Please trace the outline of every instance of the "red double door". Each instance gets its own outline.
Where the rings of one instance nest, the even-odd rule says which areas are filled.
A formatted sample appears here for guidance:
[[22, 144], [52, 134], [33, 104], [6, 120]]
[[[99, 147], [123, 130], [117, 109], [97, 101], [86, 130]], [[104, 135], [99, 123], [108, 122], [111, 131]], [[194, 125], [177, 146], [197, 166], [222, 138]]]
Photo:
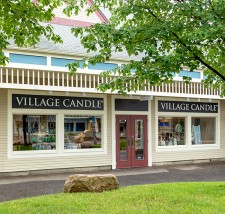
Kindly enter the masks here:
[[147, 166], [148, 162], [147, 135], [147, 116], [141, 115], [117, 115], [116, 118], [116, 154], [117, 168], [121, 168], [142, 167]]

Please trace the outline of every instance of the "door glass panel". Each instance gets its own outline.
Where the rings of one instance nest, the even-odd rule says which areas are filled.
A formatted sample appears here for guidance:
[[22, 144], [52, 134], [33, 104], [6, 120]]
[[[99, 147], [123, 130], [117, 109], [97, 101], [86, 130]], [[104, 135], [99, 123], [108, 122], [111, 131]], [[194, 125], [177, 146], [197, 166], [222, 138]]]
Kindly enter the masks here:
[[144, 158], [144, 121], [142, 120], [135, 120], [135, 156], [136, 160], [143, 160]]
[[120, 148], [120, 160], [122, 161], [126, 161], [127, 159], [128, 153], [128, 149], [127, 132], [127, 120], [119, 120], [119, 134], [120, 132], [119, 138], [120, 146], [119, 144]]

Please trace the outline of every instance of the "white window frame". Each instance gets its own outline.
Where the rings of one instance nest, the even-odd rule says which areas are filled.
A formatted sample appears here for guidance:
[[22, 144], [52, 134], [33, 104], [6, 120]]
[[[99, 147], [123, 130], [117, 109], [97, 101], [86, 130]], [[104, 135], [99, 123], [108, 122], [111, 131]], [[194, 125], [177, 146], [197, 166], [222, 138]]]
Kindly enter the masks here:
[[[106, 131], [104, 124], [103, 126], [104, 122], [104, 115], [102, 114], [93, 113], [93, 115], [90, 111], [90, 113], [87, 111], [83, 111], [79, 114], [77, 114], [73, 112], [74, 113], [70, 114], [64, 113], [64, 117], [65, 119], [65, 115], [83, 116], [100, 116], [101, 118], [101, 148], [92, 148], [88, 149], [90, 148], [82, 149], [66, 149], [62, 148], [64, 149], [64, 153], [83, 152], [81, 153], [85, 152], [83, 153], [90, 152], [96, 152], [104, 150], [105, 147], [104, 142], [107, 142], [102, 140], [106, 139], [104, 137], [104, 133], [107, 133], [107, 129]], [[63, 146], [64, 144], [64, 139], [63, 141]], [[63, 126], [64, 128], [64, 123]], [[92, 112], [94, 112], [93, 110]], [[64, 119], [63, 120], [64, 122]], [[85, 125], [86, 127], [86, 124]]]
[[[220, 103], [219, 101], [215, 101], [215, 103], [218, 103], [218, 113], [203, 113], [175, 112], [158, 112], [158, 100], [173, 101], [175, 100], [173, 99], [167, 98], [156, 98], [155, 101], [155, 125], [156, 129], [155, 133], [156, 135], [155, 140], [156, 152], [173, 151], [184, 151], [208, 149], [220, 149], [220, 125], [219, 127], [220, 121]], [[167, 146], [159, 146], [158, 143], [158, 118], [162, 116], [163, 117], [185, 117], [185, 125], [186, 129], [185, 131], [186, 135], [185, 137], [186, 141], [185, 145]], [[215, 126], [216, 124], [215, 131], [216, 129], [215, 136], [215, 143], [213, 144], [208, 144], [192, 145], [191, 142], [191, 118], [193, 117], [197, 117], [204, 118], [202, 117], [208, 118], [210, 117], [215, 118]], [[182, 99], [177, 99], [177, 101], [185, 101]], [[206, 100], [202, 100], [202, 102], [209, 102]], [[197, 100], [193, 100], [191, 101], [196, 101], [197, 103]]]
[[[19, 92], [15, 90], [8, 90], [8, 133], [8, 159], [19, 158], [23, 158], [46, 157], [68, 156], [93, 155], [103, 155], [107, 154], [107, 111], [107, 102], [106, 95], [97, 95], [104, 99], [104, 110], [101, 111], [97, 110], [68, 110], [46, 109], [20, 109], [12, 108], [12, 94], [22, 94], [31, 95], [35, 93], [31, 91], [21, 91]], [[13, 114], [18, 114], [25, 115], [23, 114], [32, 115], [56, 115], [56, 150], [40, 150], [18, 151], [13, 151]], [[70, 151], [64, 149], [64, 115], [84, 115], [101, 116], [102, 128], [101, 136], [102, 134], [101, 148], [83, 149], [74, 149]], [[57, 93], [52, 96], [65, 96], [64, 93]], [[41, 95], [48, 95], [44, 93], [39, 91], [34, 94]], [[93, 93], [92, 95], [88, 95], [88, 97], [97, 97]], [[78, 96], [77, 94], [73, 96]]]
[[[190, 144], [192, 149], [199, 148], [208, 148], [217, 147], [219, 146], [219, 142], [221, 141], [218, 140], [219, 136], [219, 132], [217, 131], [219, 128], [218, 122], [219, 118], [218, 116], [204, 115], [191, 115], [190, 118], [190, 126], [191, 124], [191, 120], [193, 117], [204, 118], [215, 118], [215, 143], [213, 144], [202, 144], [192, 145], [191, 140], [191, 135], [190, 133], [190, 137], [189, 141], [190, 140], [189, 144]], [[191, 126], [190, 129], [192, 128]]]
[[[187, 149], [188, 146], [187, 143], [188, 134], [187, 129], [188, 122], [186, 121], [188, 121], [188, 117], [182, 114], [178, 115], [179, 114], [173, 115], [167, 113], [169, 112], [166, 112], [162, 114], [161, 113], [159, 114], [158, 115], [156, 123], [157, 123], [156, 128], [156, 135], [157, 147], [155, 147], [159, 150], [165, 150], [163, 149], [170, 150], [174, 150], [179, 148], [180, 149]], [[173, 118], [175, 117], [184, 118], [185, 122], [185, 143], [186, 144], [182, 145], [160, 146], [158, 145], [159, 141], [158, 139], [159, 135], [158, 130], [158, 118], [160, 117], [169, 117]]]

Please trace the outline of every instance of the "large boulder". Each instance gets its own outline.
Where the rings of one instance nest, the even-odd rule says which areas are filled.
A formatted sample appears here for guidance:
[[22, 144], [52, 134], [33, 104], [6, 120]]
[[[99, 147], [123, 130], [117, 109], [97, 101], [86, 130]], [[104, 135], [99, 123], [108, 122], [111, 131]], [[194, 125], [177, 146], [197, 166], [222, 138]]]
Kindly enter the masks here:
[[117, 189], [119, 188], [119, 184], [117, 179], [115, 175], [111, 174], [94, 174], [90, 175], [80, 174], [74, 174], [76, 175], [72, 175], [68, 176], [65, 182], [64, 187], [64, 193], [81, 192], [102, 192], [104, 191]]
[[84, 140], [84, 136], [86, 136], [82, 133], [80, 133], [76, 136], [75, 137], [75, 143], [82, 143]]
[[94, 142], [89, 141], [85, 141], [81, 143], [81, 148], [91, 148], [91, 147], [93, 143]]

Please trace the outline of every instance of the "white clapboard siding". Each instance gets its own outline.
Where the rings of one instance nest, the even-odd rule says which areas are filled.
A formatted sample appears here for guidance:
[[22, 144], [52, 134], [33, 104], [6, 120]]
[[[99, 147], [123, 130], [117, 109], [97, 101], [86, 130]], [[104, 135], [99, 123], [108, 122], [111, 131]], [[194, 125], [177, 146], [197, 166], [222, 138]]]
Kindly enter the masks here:
[[48, 157], [49, 158], [31, 158], [9, 159], [5, 161], [5, 165], [4, 170], [0, 171], [3, 172], [7, 172], [26, 171], [37, 170], [56, 169], [77, 168], [87, 167], [110, 166], [111, 161], [111, 157], [110, 157], [106, 155], [99, 155], [81, 156], [77, 156], [73, 155], [75, 156], [61, 156], [52, 158]]
[[57, 169], [75, 168], [90, 167], [109, 166], [113, 165], [111, 163], [111, 155], [106, 154], [86, 155], [78, 155], [74, 154], [69, 156], [64, 156], [46, 157], [16, 158], [8, 159], [4, 158], [4, 168], [0, 169], [0, 172], [8, 172], [25, 171], [36, 170]]
[[[8, 144], [10, 141], [7, 137], [8, 130], [7, 125], [8, 121], [7, 116], [7, 105], [8, 101], [7, 96], [8, 93], [6, 89], [0, 89], [0, 142], [0, 172], [8, 172], [25, 171], [36, 170], [59, 169], [74, 168], [91, 167], [112, 166], [111, 137], [112, 139], [111, 131], [111, 127], [107, 135], [107, 148], [105, 153], [99, 153], [95, 154], [95, 152], [81, 154], [73, 152], [62, 155], [63, 154], [47, 155], [42, 155], [38, 157], [30, 156], [29, 158], [29, 154], [26, 156], [20, 157], [15, 156], [8, 158], [7, 153]], [[108, 106], [105, 106], [109, 115], [109, 118], [106, 113], [103, 117], [107, 117], [108, 124], [111, 124], [111, 110], [110, 103], [108, 103]], [[32, 94], [32, 91], [20, 91], [20, 93]], [[54, 96], [61, 96], [65, 94], [59, 93], [54, 93]], [[44, 94], [39, 91], [36, 91], [36, 94]], [[102, 144], [106, 145], [103, 138]], [[76, 96], [80, 96], [78, 93]], [[91, 96], [90, 94], [86, 96]], [[105, 100], [107, 103], [107, 98]]]
[[[70, 20], [76, 20], [85, 22], [96, 23], [101, 23], [101, 21], [99, 17], [94, 13], [93, 13], [88, 16], [87, 16], [85, 11], [88, 6], [88, 4], [86, 7], [81, 9], [78, 15], [74, 15], [74, 14], [69, 17]], [[63, 10], [66, 6], [66, 4], [63, 4], [63, 5], [54, 10], [53, 12], [55, 15], [55, 17], [65, 18], [69, 19], [68, 18], [63, 12]]]
[[[156, 124], [156, 119], [155, 102], [152, 102], [152, 113], [151, 111], [152, 119], [152, 151], [153, 165], [155, 164], [153, 163], [167, 162], [178, 161], [197, 160], [212, 159], [216, 159], [225, 158], [225, 131], [223, 127], [225, 127], [225, 103], [222, 99], [220, 102], [220, 113], [219, 111], [220, 122], [219, 127], [220, 125], [220, 148], [216, 149], [209, 149], [211, 148], [204, 149], [188, 150], [188, 149], [176, 151], [157, 151], [156, 146], [156, 142], [157, 136], [155, 135], [157, 127], [155, 124]], [[172, 100], [181, 100], [177, 98]]]
[[7, 156], [7, 129], [8, 131], [7, 122], [7, 90], [5, 89], [0, 89], [0, 173], [3, 168], [4, 168], [3, 163], [5, 160]]
[[112, 159], [112, 110], [111, 97], [109, 94], [107, 97], [107, 148], [108, 154]]

